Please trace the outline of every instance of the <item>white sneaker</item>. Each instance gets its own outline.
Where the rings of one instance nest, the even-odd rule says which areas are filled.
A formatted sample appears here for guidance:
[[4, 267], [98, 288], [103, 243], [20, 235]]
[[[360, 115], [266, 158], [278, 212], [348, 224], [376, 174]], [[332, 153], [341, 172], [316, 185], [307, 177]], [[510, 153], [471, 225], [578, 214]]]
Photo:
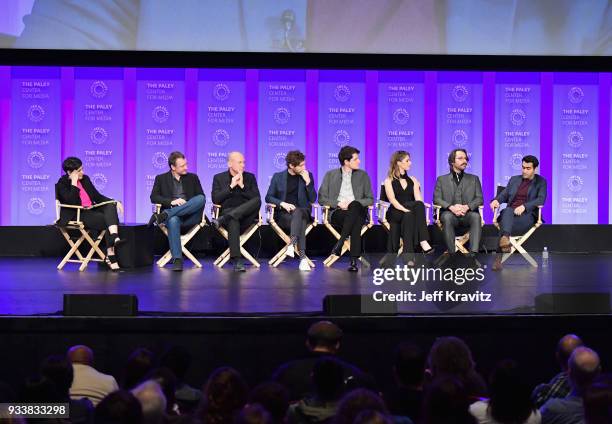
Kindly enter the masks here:
[[287, 249], [286, 252], [287, 256], [291, 257], [292, 259], [295, 255], [295, 249], [293, 244], [290, 244]]
[[302, 271], [311, 271], [311, 269], [307, 259], [301, 259], [299, 265], [299, 270]]

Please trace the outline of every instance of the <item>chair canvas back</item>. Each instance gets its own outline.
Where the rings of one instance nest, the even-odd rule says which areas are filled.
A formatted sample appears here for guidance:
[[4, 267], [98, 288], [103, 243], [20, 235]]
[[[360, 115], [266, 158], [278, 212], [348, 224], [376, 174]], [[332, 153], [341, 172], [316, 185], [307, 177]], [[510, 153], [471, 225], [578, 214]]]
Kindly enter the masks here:
[[389, 202], [386, 192], [384, 184], [381, 184], [380, 192], [379, 196], [379, 200], [383, 202]]
[[503, 192], [503, 190], [507, 187], [503, 186], [502, 186], [498, 184], [496, 190], [496, 197], [500, 195], [501, 192]]

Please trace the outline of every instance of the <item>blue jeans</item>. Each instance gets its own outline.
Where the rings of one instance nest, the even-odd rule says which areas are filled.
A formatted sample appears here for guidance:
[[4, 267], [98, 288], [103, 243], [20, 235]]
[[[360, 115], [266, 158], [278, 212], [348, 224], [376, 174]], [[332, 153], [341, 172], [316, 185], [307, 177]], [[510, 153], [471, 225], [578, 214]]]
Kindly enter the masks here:
[[510, 236], [514, 234], [521, 235], [528, 231], [535, 223], [535, 218], [531, 212], [525, 212], [519, 216], [514, 215], [514, 209], [509, 206], [502, 210], [497, 220], [500, 226], [500, 235]]
[[202, 218], [202, 214], [205, 204], [205, 195], [196, 195], [181, 206], [177, 206], [164, 210], [168, 217], [165, 222], [168, 230], [168, 234], [169, 244], [173, 259], [182, 258], [182, 252], [180, 236], [181, 236], [181, 227], [190, 227], [200, 222]]

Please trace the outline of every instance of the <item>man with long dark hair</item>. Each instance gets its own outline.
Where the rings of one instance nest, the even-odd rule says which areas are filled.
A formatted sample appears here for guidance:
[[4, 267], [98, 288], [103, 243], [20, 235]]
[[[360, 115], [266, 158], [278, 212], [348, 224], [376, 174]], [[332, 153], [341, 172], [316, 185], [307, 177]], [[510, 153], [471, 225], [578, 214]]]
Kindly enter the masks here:
[[444, 240], [449, 254], [455, 253], [455, 235], [458, 227], [468, 227], [470, 240], [470, 255], [475, 256], [479, 251], [482, 229], [479, 208], [483, 203], [482, 187], [479, 177], [465, 172], [469, 161], [469, 157], [466, 149], [454, 149], [449, 153], [448, 160], [450, 172], [437, 178], [434, 196], [434, 204], [441, 207], [440, 220], [443, 224]]

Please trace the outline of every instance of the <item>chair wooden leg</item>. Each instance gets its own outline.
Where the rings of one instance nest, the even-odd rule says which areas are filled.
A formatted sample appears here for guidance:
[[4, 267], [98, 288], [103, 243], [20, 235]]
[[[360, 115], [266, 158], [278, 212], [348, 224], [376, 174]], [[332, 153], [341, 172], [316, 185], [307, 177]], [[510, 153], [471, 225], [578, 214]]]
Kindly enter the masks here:
[[197, 268], [202, 268], [202, 264], [200, 262], [187, 248], [183, 246], [182, 249], [183, 255], [190, 259]]
[[259, 268], [260, 266], [259, 262], [245, 249], [241, 247], [241, 252], [243, 256], [244, 257], [256, 267]]
[[[225, 263], [229, 260], [229, 255], [230, 251], [229, 248], [227, 248], [217, 257], [213, 264], [221, 269]], [[228, 240], [229, 236], [228, 231], [224, 228], [222, 227], [218, 229], [219, 234], [226, 240]]]
[[[201, 262], [188, 250], [186, 246], [190, 241], [203, 227], [201, 223], [194, 226], [185, 234], [180, 236], [181, 249], [184, 256], [194, 263], [197, 268], [201, 268], [202, 266]], [[169, 263], [172, 259], [172, 254], [170, 250], [169, 250], [156, 262], [159, 267], [163, 267]], [[160, 225], [160, 229], [168, 238], [168, 231], [166, 225]]]
[[285, 259], [287, 255], [286, 253], [289, 246], [290, 245], [286, 245], [268, 262], [270, 266], [274, 267], [278, 267]]
[[172, 255], [170, 250], [168, 250], [157, 262], [158, 267], [164, 268], [163, 267], [172, 259]]
[[[106, 258], [106, 254], [101, 250], [99, 246], [104, 237], [106, 230], [102, 231], [94, 241], [89, 234], [85, 230], [81, 230], [85, 239], [90, 245], [93, 251], [92, 253], [92, 257], [94, 252], [95, 252], [102, 261]], [[90, 259], [91, 261], [91, 256]]]
[[222, 255], [221, 259], [216, 265], [217, 267], [222, 268], [230, 259], [229, 248], [226, 255]]
[[467, 233], [462, 236], [458, 237], [455, 238], [455, 245], [457, 251], [458, 249], [461, 253], [465, 254], [467, 254], [470, 252], [466, 249], [465, 245], [469, 240], [469, 233]]
[[229, 258], [230, 251], [228, 247], [225, 251], [224, 250], [220, 256], [215, 260], [214, 265], [218, 267], [222, 267], [227, 261]]
[[79, 271], [83, 271], [86, 269], [94, 254], [96, 252], [103, 261], [106, 256], [100, 249], [99, 246], [103, 238], [106, 231], [102, 231], [96, 239], [95, 242], [91, 237], [84, 229], [80, 229], [82, 235], [85, 239], [91, 246], [90, 250], [79, 267]]
[[84, 237], [80, 237], [77, 241], [73, 243], [71, 239], [67, 236], [68, 241], [71, 246], [71, 248], [60, 263], [57, 268], [58, 270], [62, 270], [66, 263], [70, 260], [73, 255], [78, 249], [81, 244], [85, 240]]
[[[538, 265], [534, 258], [521, 246], [526, 241], [533, 231], [531, 231], [520, 237], [510, 237], [511, 249], [510, 253], [505, 253], [502, 258], [502, 264], [513, 254], [518, 251], [525, 260], [534, 268], [538, 268]], [[532, 229], [535, 230], [535, 228]]]
[[333, 255], [329, 255], [323, 262], [325, 267], [331, 267], [342, 255], [341, 256], [337, 256], [332, 254]]
[[[254, 224], [246, 230], [245, 233], [241, 234], [239, 244], [242, 256], [251, 262], [255, 267], [260, 267], [259, 262], [253, 258], [243, 246], [252, 236], [256, 232], [260, 225], [258, 224]], [[221, 268], [230, 260], [230, 251], [228, 247], [219, 257], [215, 260], [214, 265]], [[218, 231], [227, 241], [229, 238], [229, 234], [225, 228], [221, 227]]]
[[325, 267], [330, 267], [348, 251], [350, 250], [350, 236], [349, 238], [345, 240], [342, 247], [340, 256], [333, 255], [333, 254], [329, 256], [328, 257], [324, 262]]
[[291, 244], [291, 240], [289, 236], [285, 232], [275, 221], [270, 223], [273, 230], [285, 244], [274, 256], [274, 257], [269, 260], [268, 264], [273, 267], [277, 267], [286, 259], [287, 255], [286, 253], [290, 244]]
[[[326, 258], [323, 263], [325, 267], [330, 267], [348, 251], [350, 250], [350, 236], [344, 242], [342, 247], [340, 256], [331, 255]], [[329, 224], [324, 224], [328, 229], [336, 238], [338, 241], [340, 238], [340, 234]], [[368, 224], [362, 226], [361, 231], [361, 237], [370, 229], [372, 225]]]

